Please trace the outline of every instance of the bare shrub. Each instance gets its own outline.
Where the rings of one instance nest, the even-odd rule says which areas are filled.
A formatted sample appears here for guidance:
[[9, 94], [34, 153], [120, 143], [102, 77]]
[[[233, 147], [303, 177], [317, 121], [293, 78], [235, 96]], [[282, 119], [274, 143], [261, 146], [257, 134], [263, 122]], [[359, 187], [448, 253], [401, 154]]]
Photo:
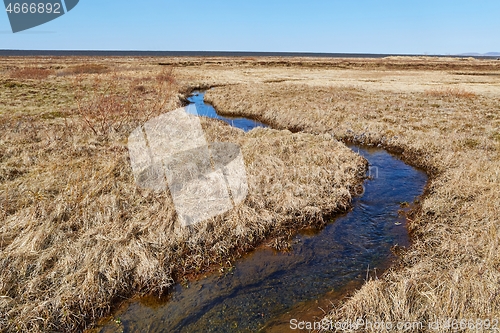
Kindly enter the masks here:
[[89, 87], [81, 82], [85, 82], [79, 77], [74, 81], [75, 97], [78, 113], [86, 127], [94, 134], [100, 136], [106, 136], [113, 133], [125, 133], [154, 115], [166, 111], [165, 108], [175, 92], [175, 81], [172, 68], [158, 73], [150, 92], [154, 98], [144, 98], [147, 88], [143, 85], [138, 85], [137, 80], [133, 80], [122, 77], [115, 73], [109, 76], [96, 76]]
[[157, 74], [156, 79], [156, 80], [160, 85], [165, 84], [171, 85], [175, 83], [176, 82], [173, 67], [166, 67], [168, 68], [164, 68], [161, 72]]

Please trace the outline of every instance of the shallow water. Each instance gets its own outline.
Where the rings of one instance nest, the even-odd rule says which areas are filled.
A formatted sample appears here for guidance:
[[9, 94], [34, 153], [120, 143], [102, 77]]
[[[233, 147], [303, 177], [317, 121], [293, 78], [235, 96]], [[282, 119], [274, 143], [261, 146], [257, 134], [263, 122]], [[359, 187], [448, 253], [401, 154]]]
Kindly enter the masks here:
[[[409, 166], [396, 157], [380, 149], [350, 146], [369, 161], [371, 179], [364, 183], [365, 193], [353, 200], [353, 210], [336, 218], [321, 231], [299, 233], [293, 241], [292, 252], [278, 253], [268, 248], [262, 247], [237, 261], [233, 270], [222, 274], [212, 274], [201, 280], [190, 283], [187, 288], [177, 285], [167, 301], [149, 303], [145, 299], [128, 303], [114, 315], [115, 321], [109, 321], [100, 332], [233, 332], [255, 332], [265, 327], [265, 331], [284, 332], [290, 331], [289, 320], [293, 318], [310, 321], [321, 316], [343, 289], [358, 287], [366, 278], [368, 270], [370, 275], [379, 274], [392, 263], [393, 256], [390, 249], [393, 245], [407, 246], [409, 242], [405, 218], [398, 214], [403, 202], [412, 202], [423, 192], [427, 179], [426, 174]], [[203, 93], [198, 93], [189, 100], [196, 103], [200, 114], [211, 116], [216, 112], [210, 105], [203, 105]], [[247, 130], [256, 125], [253, 121], [239, 119], [230, 119], [232, 125]]]
[[[205, 92], [195, 91], [187, 100], [196, 106], [196, 111], [198, 115], [212, 118], [221, 120], [225, 122], [234, 127], [242, 129], [246, 132], [256, 127], [268, 127], [264, 124], [250, 119], [245, 118], [235, 117], [225, 117], [218, 115], [215, 109], [210, 105], [204, 102]], [[190, 108], [187, 108], [188, 113], [189, 112]]]

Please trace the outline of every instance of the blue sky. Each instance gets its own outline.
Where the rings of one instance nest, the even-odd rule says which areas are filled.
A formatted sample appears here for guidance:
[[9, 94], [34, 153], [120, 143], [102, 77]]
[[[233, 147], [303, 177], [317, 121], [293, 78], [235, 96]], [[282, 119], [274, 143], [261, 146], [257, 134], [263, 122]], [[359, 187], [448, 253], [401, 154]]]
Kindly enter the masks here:
[[79, 4], [67, 14], [55, 20], [24, 32], [12, 34], [6, 12], [0, 13], [0, 49], [113, 50], [212, 51], [259, 51], [426, 54], [455, 54], [467, 52], [500, 52], [500, 0], [348, 0], [302, 1], [290, 0], [206, 1], [192, 0], [187, 2], [152, 0], [125, 1], [81, 0]]

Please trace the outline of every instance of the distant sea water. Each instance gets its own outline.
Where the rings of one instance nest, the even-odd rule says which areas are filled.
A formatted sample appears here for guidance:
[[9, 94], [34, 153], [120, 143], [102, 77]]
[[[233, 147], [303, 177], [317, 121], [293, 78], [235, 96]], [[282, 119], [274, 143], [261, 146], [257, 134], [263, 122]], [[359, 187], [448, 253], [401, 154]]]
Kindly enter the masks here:
[[[0, 56], [86, 56], [107, 57], [112, 56], [135, 57], [229, 57], [306, 57], [329, 58], [382, 58], [390, 56], [422, 56], [424, 55], [397, 54], [381, 54], [359, 53], [313, 53], [291, 52], [242, 52], [220, 51], [112, 51], [90, 50], [0, 50]], [[480, 55], [472, 57], [479, 58], [496, 58], [496, 56], [488, 56]], [[446, 55], [448, 57], [464, 57], [464, 55]], [[445, 56], [445, 55], [425, 55], [433, 57]]]

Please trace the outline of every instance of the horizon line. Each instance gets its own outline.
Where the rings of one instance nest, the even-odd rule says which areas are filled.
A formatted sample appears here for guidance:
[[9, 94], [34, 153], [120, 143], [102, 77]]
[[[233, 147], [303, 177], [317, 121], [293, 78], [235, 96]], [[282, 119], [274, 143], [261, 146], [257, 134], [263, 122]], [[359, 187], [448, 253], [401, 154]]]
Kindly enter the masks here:
[[382, 58], [391, 56], [414, 57], [451, 57], [455, 58], [470, 57], [481, 59], [498, 58], [498, 55], [465, 54], [421, 54], [361, 53], [355, 53], [307, 52], [294, 52], [252, 51], [176, 51], [126, 50], [31, 50], [9, 49], [0, 49], [0, 56], [154, 56], [162, 56], [205, 57], [246, 57], [250, 56], [257, 57], [304, 57], [327, 58]]

